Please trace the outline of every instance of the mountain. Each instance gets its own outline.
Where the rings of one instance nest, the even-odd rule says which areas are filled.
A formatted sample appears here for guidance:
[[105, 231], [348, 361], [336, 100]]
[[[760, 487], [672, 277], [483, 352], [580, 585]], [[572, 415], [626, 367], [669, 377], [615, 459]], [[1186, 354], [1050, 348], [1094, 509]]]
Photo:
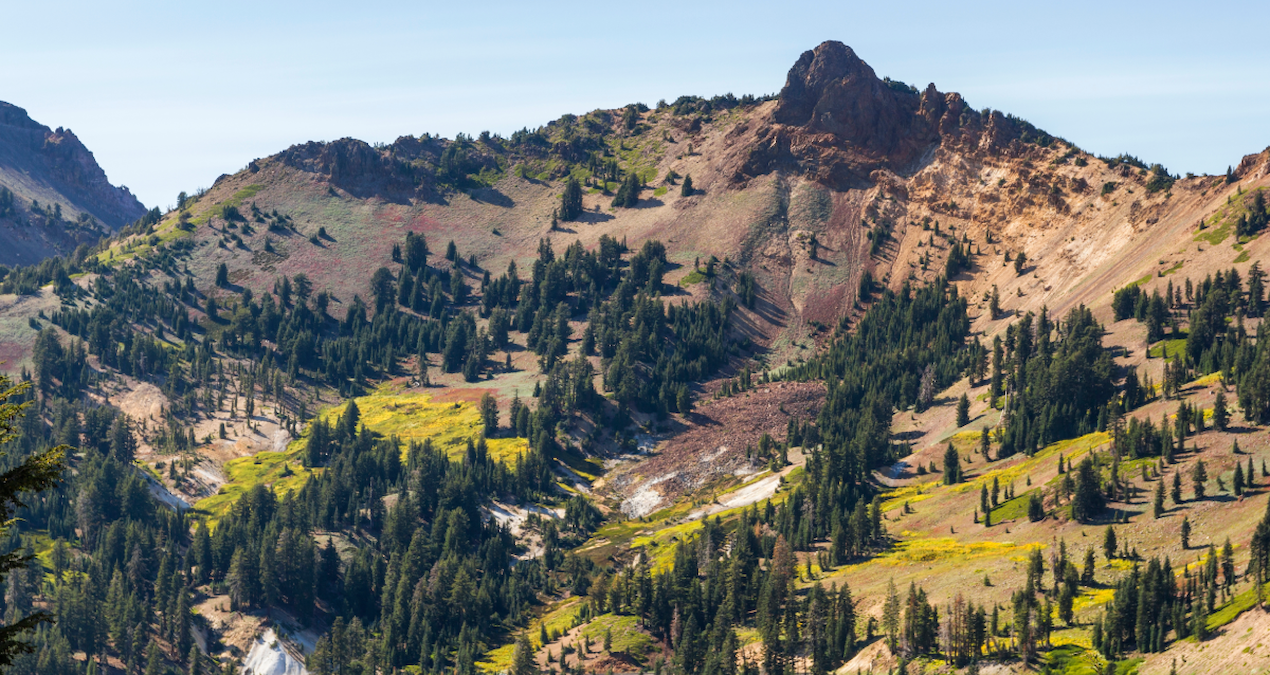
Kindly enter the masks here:
[[52, 255], [66, 255], [81, 243], [91, 243], [144, 215], [147, 209], [125, 188], [111, 185], [93, 155], [69, 129], [51, 129], [31, 119], [25, 109], [0, 101], [0, 239], [3, 243], [0, 265], [32, 264]]
[[[1261, 663], [1268, 614], [1253, 610], [1269, 588], [1270, 342], [1263, 340], [1270, 150], [1245, 156], [1226, 176], [1178, 175], [1132, 156], [1100, 157], [1003, 111], [973, 109], [960, 95], [881, 78], [847, 46], [829, 41], [800, 56], [776, 97], [700, 97], [577, 114], [513, 134], [300, 144], [248, 164], [170, 212], [140, 221], [85, 255], [12, 271], [0, 287], [0, 356], [34, 373], [37, 423], [24, 426], [25, 444], [80, 443], [74, 480], [24, 522], [26, 542], [51, 562], [63, 539], [86, 580], [57, 581], [62, 633], [43, 635], [47, 654], [93, 649], [110, 663], [202, 660], [188, 633], [197, 625], [215, 658], [288, 670], [302, 651], [313, 674], [395, 668], [433, 672], [669, 669], [688, 674], [961, 670], [1115, 672], [1246, 672]], [[107, 615], [106, 638], [83, 620]], [[122, 636], [152, 632], [151, 648]]]

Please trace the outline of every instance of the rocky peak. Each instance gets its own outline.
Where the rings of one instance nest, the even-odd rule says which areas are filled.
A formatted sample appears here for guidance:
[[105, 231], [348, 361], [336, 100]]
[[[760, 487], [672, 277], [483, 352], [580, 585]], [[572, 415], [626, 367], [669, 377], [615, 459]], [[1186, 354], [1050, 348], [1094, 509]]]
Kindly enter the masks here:
[[795, 168], [833, 187], [857, 187], [869, 182], [869, 174], [881, 168], [901, 173], [913, 170], [931, 148], [949, 141], [961, 143], [966, 130], [982, 128], [980, 116], [956, 93], [941, 94], [932, 83], [921, 91], [897, 81], [878, 78], [873, 69], [842, 42], [828, 41], [803, 54], [790, 70], [768, 126], [758, 132], [758, 142], [737, 177], [741, 179], [778, 168]]
[[0, 101], [0, 183], [27, 201], [37, 199], [43, 202], [62, 203], [64, 211], [83, 213], [112, 228], [117, 228], [142, 216], [147, 209], [125, 188], [112, 185], [92, 154], [70, 129], [58, 127], [55, 131], [31, 119], [23, 108]]
[[781, 91], [774, 117], [779, 123], [820, 128], [842, 128], [840, 118], [833, 114], [845, 104], [856, 110], [874, 106], [884, 98], [881, 83], [872, 69], [849, 47], [840, 42], [828, 41], [813, 50], [804, 52], [788, 73], [786, 84]]
[[903, 84], [880, 80], [873, 70], [847, 46], [839, 42], [825, 42], [812, 51], [805, 52], [791, 69], [773, 118], [782, 124], [799, 126], [808, 132], [831, 134], [838, 143], [892, 164], [910, 161], [914, 153], [938, 139], [936, 122], [943, 111], [943, 98], [932, 84], [920, 95]]

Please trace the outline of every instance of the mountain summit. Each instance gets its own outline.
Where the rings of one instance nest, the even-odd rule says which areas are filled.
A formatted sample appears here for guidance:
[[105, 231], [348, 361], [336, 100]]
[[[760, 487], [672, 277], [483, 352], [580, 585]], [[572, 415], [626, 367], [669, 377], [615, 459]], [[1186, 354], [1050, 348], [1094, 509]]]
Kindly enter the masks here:
[[92, 154], [70, 129], [52, 129], [31, 119], [23, 108], [0, 101], [0, 243], [0, 264], [33, 263], [44, 257], [68, 252], [80, 243], [89, 242], [142, 216], [147, 210], [126, 188], [112, 185]]
[[870, 173], [881, 168], [908, 176], [920, 169], [922, 159], [931, 159], [933, 148], [942, 145], [969, 153], [982, 144], [990, 153], [1029, 133], [1042, 134], [1026, 123], [998, 112], [982, 113], [968, 106], [959, 93], [940, 93], [932, 82], [923, 90], [889, 78], [882, 78], [847, 45], [830, 40], [803, 54], [791, 69], [769, 122], [758, 130], [752, 150], [737, 177], [743, 179], [779, 169], [795, 171], [835, 189], [865, 188], [871, 184]]

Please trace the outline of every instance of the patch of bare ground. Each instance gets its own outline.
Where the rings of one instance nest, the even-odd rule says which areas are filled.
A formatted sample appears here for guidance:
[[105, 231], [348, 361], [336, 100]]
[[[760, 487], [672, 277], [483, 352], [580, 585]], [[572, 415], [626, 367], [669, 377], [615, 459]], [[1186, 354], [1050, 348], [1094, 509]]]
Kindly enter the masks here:
[[264, 617], [233, 610], [228, 595], [210, 595], [194, 606], [194, 611], [203, 618], [209, 629], [217, 636], [222, 649], [218, 652], [210, 653], [214, 657], [222, 657], [240, 660], [245, 656], [255, 638], [265, 623]]
[[492, 500], [488, 506], [481, 507], [483, 515], [495, 521], [501, 526], [507, 528], [510, 533], [525, 550], [515, 556], [520, 560], [537, 558], [543, 554], [544, 548], [541, 529], [530, 525], [530, 516], [548, 520], [561, 519], [565, 516], [562, 508], [552, 509], [533, 504], [521, 504]]
[[165, 420], [170, 401], [156, 385], [119, 375], [115, 381], [107, 385], [100, 397], [128, 416], [132, 422], [138, 443], [135, 458], [158, 473], [163, 488], [189, 505], [215, 494], [226, 481], [222, 466], [228, 461], [266, 451], [283, 452], [292, 439], [281, 418], [281, 412], [275, 404], [258, 401], [250, 419], [244, 413], [246, 398], [230, 394], [221, 409], [210, 411], [180, 425], [179, 432], [187, 434], [192, 431], [197, 445], [191, 453], [173, 453], [159, 440], [170, 431]]
[[1177, 673], [1235, 673], [1254, 675], [1270, 672], [1270, 613], [1255, 608], [1242, 614], [1232, 622], [1220, 628], [1215, 636], [1202, 643], [1187, 641], [1174, 643], [1166, 652], [1146, 655], [1146, 659], [1138, 671], [1142, 675], [1163, 675], [1170, 672], [1176, 659]]
[[652, 490], [640, 515], [644, 515], [720, 477], [755, 473], [761, 464], [746, 457], [746, 447], [756, 448], [764, 432], [777, 441], [785, 439], [789, 419], [807, 421], [817, 415], [825, 397], [824, 385], [818, 383], [777, 382], [758, 386], [750, 391], [702, 403], [687, 418], [683, 428], [676, 431], [671, 439], [660, 443], [648, 457], [637, 462], [616, 468], [604, 481], [605, 491], [622, 501], [641, 491]]
[[[671, 649], [650, 635], [650, 648], [641, 660], [620, 651], [604, 652], [602, 642], [593, 636], [584, 648], [583, 634], [588, 628], [588, 624], [581, 624], [563, 633], [559, 638], [544, 645], [537, 651], [536, 656], [539, 667], [545, 671], [549, 668], [561, 669], [582, 667], [585, 672], [594, 673], [614, 672], [621, 673], [644, 672], [647, 665], [659, 658], [667, 662], [672, 655]], [[554, 663], [547, 662], [549, 653]], [[634, 629], [646, 633], [643, 628]]]

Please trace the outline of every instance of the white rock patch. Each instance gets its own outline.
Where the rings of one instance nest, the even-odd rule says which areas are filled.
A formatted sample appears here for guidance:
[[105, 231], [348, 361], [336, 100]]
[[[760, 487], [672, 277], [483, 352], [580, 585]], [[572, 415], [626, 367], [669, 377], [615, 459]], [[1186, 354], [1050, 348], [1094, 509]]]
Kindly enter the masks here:
[[243, 675], [309, 675], [303, 663], [291, 655], [283, 646], [272, 629], [266, 629], [261, 635], [256, 638], [244, 662], [242, 671]]

